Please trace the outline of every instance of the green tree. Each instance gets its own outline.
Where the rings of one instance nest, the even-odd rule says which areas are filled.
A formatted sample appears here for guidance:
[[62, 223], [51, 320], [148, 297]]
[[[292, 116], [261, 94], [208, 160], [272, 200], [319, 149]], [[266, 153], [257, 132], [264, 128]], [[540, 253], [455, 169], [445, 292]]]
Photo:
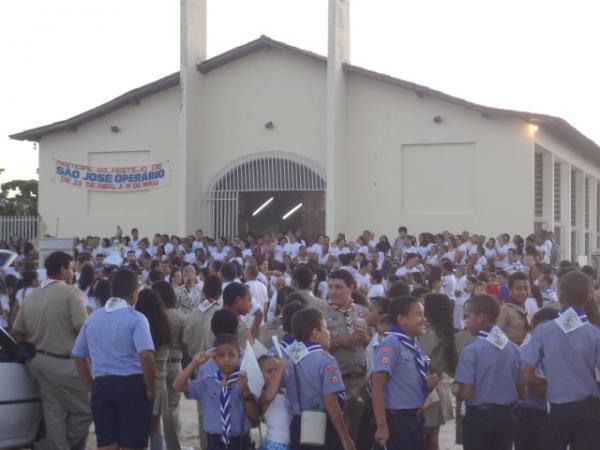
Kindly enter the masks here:
[[[38, 198], [38, 180], [13, 180], [0, 184], [0, 215], [38, 215], [38, 210], [37, 204]], [[0, 168], [0, 174], [5, 170]]]

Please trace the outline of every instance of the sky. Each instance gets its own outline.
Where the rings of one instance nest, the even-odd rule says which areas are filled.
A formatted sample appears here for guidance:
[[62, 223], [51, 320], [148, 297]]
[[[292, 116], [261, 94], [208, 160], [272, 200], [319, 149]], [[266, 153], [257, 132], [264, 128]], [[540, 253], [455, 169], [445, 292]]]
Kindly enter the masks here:
[[[484, 105], [550, 114], [564, 118], [590, 138], [600, 144], [600, 117], [596, 111], [600, 101], [600, 60], [599, 56], [600, 29], [597, 25], [600, 3], [587, 0], [506, 0], [502, 1], [460, 0], [350, 0], [351, 63], [430, 87]], [[5, 169], [0, 182], [21, 178], [36, 178], [38, 152], [33, 143], [9, 140], [9, 134], [61, 120], [92, 108], [125, 92], [176, 71], [179, 67], [179, 0], [0, 0], [0, 167]], [[322, 54], [327, 54], [327, 0], [208, 0], [208, 57], [214, 56], [265, 34], [275, 39]]]

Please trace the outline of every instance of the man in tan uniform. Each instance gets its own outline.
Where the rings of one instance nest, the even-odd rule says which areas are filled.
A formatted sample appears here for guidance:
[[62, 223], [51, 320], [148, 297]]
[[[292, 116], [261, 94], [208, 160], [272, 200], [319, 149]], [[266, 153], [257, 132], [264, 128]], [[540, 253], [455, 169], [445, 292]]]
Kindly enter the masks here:
[[62, 252], [54, 252], [47, 257], [45, 262], [48, 278], [44, 285], [28, 294], [19, 311], [13, 326], [13, 335], [17, 341], [28, 341], [33, 343], [37, 350], [36, 356], [28, 362], [28, 367], [33, 377], [37, 380], [41, 395], [48, 440], [54, 449], [65, 450], [85, 448], [89, 428], [92, 418], [88, 393], [80, 378], [71, 355], [76, 336], [87, 316], [84, 304], [77, 289], [70, 285], [73, 278], [72, 257]]
[[[329, 279], [329, 288], [330, 304], [324, 317], [331, 333], [331, 343], [329, 351], [337, 360], [347, 393], [351, 392], [365, 381], [366, 371], [366, 360], [365, 349], [370, 340], [367, 330], [366, 317], [368, 311], [365, 307], [354, 304], [351, 296], [354, 280], [351, 273], [341, 268], [332, 272]], [[362, 414], [365, 404], [365, 398], [348, 396], [345, 404], [344, 415], [351, 438], [356, 440]]]
[[507, 301], [501, 306], [499, 316], [496, 324], [506, 335], [513, 342], [518, 345], [522, 344], [530, 330], [530, 326], [526, 310], [524, 306], [529, 294], [530, 287], [527, 275], [521, 272], [517, 272], [510, 275], [508, 279], [509, 297]]
[[325, 318], [329, 310], [327, 303], [321, 299], [314, 296], [311, 291], [311, 287], [313, 282], [313, 272], [307, 267], [303, 266], [299, 266], [292, 272], [292, 286], [303, 296], [307, 303], [307, 307], [317, 309]]
[[[222, 283], [220, 278], [215, 275], [209, 275], [206, 279], [202, 290], [204, 299], [196, 308], [189, 313], [185, 320], [184, 332], [183, 337], [184, 347], [190, 358], [193, 358], [197, 353], [205, 351], [212, 347], [215, 338], [211, 328], [211, 321], [216, 311], [220, 309], [219, 304], [219, 300], [222, 294]], [[203, 427], [203, 410], [201, 401], [197, 401], [197, 408], [199, 420], [199, 438], [202, 449], [207, 448], [207, 437]]]

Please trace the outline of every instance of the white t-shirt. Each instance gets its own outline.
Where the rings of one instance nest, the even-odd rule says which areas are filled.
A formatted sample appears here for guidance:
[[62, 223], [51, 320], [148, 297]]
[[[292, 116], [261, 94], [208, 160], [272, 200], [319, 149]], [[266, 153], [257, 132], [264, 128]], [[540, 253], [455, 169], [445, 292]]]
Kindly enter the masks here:
[[251, 292], [253, 297], [257, 302], [260, 306], [261, 310], [264, 310], [264, 306], [269, 302], [267, 287], [261, 282], [257, 280], [250, 280], [245, 283], [249, 288]]
[[322, 249], [322, 245], [318, 244], [319, 243], [314, 243], [313, 245], [308, 248], [308, 253], [316, 254], [316, 255], [320, 254]]
[[368, 293], [368, 298], [381, 297], [385, 295], [385, 290], [382, 284], [374, 284], [376, 285], [372, 285]]
[[283, 246], [279, 245], [276, 245], [274, 249], [274, 257], [275, 261], [282, 262], [283, 262], [283, 252], [284, 254]]
[[228, 252], [224, 249], [222, 249], [219, 253], [218, 249], [211, 253], [211, 255], [215, 261], [224, 261], [228, 255]]
[[367, 292], [370, 288], [371, 285], [370, 280], [370, 275], [368, 274], [364, 275], [359, 272], [356, 276], [356, 282], [359, 289], [361, 288], [365, 288]]
[[265, 438], [271, 441], [282, 444], [286, 446], [290, 443], [290, 427], [292, 416], [289, 402], [284, 394], [278, 393], [273, 400], [265, 412], [264, 417], [267, 429]]
[[15, 298], [19, 306], [22, 306], [24, 298], [36, 288], [33, 287], [29, 287], [25, 288], [22, 288], [18, 290], [15, 296]]
[[464, 327], [464, 305], [470, 297], [470, 295], [462, 290], [460, 298], [459, 296], [454, 300], [453, 323], [454, 328], [457, 330], [462, 330]]
[[455, 300], [456, 282], [456, 277], [452, 274], [448, 274], [450, 275], [443, 276], [441, 280], [442, 282], [442, 293], [446, 294], [451, 300]]
[[527, 314], [528, 317], [530, 321], [532, 320], [535, 313], [540, 309], [537, 304], [536, 300], [533, 298], [528, 298], [525, 303], [525, 307]]
[[298, 255], [299, 249], [301, 245], [301, 244], [297, 242], [293, 243], [289, 242], [283, 246], [283, 251], [293, 259], [294, 258]]
[[415, 267], [410, 269], [403, 266], [404, 267], [400, 267], [395, 273], [396, 276], [406, 276], [411, 273], [418, 272], [419, 272], [419, 269]]

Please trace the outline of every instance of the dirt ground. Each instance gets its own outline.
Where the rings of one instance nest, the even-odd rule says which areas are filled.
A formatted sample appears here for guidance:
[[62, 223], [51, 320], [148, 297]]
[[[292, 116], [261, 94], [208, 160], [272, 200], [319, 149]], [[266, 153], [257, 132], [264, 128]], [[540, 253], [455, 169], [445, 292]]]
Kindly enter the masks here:
[[[180, 417], [181, 425], [180, 442], [182, 447], [188, 447], [196, 450], [200, 450], [200, 446], [198, 438], [196, 402], [182, 398], [180, 406]], [[463, 447], [455, 444], [455, 425], [453, 420], [442, 427], [440, 434], [440, 450], [459, 450]], [[86, 450], [92, 450], [96, 448], [95, 434], [92, 426]], [[253, 437], [258, 443], [258, 433], [253, 433]]]

